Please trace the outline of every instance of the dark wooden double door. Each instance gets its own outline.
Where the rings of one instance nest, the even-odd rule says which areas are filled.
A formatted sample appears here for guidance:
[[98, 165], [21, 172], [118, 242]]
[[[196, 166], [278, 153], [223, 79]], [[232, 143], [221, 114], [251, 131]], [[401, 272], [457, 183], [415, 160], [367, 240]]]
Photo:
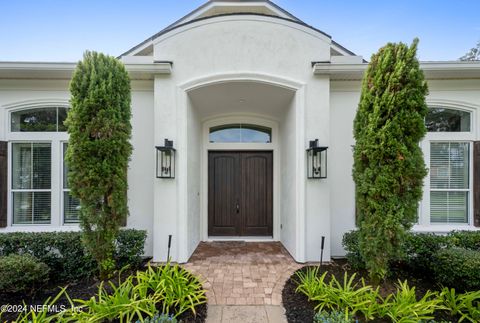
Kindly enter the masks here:
[[210, 236], [272, 236], [273, 220], [273, 164], [271, 151], [244, 151], [240, 152], [222, 151], [209, 151], [208, 170], [208, 232]]

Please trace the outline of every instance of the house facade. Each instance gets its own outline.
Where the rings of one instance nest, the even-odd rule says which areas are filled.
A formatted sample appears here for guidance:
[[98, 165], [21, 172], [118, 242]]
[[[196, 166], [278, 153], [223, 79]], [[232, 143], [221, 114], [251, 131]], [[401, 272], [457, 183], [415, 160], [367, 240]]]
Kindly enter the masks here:
[[[132, 143], [134, 148], [128, 174], [128, 200], [130, 212], [126, 226], [148, 230], [146, 253], [157, 261], [166, 260], [168, 236], [172, 235], [171, 255], [174, 261], [186, 262], [200, 242], [220, 240], [280, 241], [297, 262], [319, 261], [322, 235], [325, 239], [324, 261], [344, 254], [341, 242], [344, 233], [355, 228], [355, 196], [352, 170], [353, 121], [360, 96], [361, 79], [367, 66], [363, 59], [337, 43], [327, 34], [305, 23], [268, 0], [234, 1], [211, 1], [119, 56], [132, 78]], [[69, 82], [76, 63], [0, 62], [0, 232], [78, 230], [78, 202], [70, 196], [63, 158], [69, 140], [63, 124], [69, 106]], [[413, 230], [439, 233], [454, 230], [475, 230], [480, 220], [479, 158], [480, 152], [480, 62], [421, 62], [430, 90], [427, 100], [430, 110], [426, 123], [429, 132], [421, 143], [429, 173], [424, 182], [424, 196], [419, 206], [419, 219]], [[317, 138], [319, 146], [329, 148], [322, 152], [322, 162], [313, 170], [327, 178], [311, 178], [308, 148]], [[155, 147], [164, 145], [166, 139], [171, 140], [175, 152], [162, 155], [174, 162], [169, 169], [161, 167], [162, 153]], [[162, 178], [163, 173], [174, 172], [174, 178]]]

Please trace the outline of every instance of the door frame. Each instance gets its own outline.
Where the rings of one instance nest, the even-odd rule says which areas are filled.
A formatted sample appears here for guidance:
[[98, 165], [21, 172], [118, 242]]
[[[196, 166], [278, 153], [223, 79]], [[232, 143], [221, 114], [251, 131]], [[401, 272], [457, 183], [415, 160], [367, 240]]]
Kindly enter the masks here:
[[[244, 115], [232, 115], [222, 116], [210, 119], [203, 122], [202, 136], [201, 181], [200, 204], [201, 210], [201, 241], [208, 241], [235, 240], [258, 241], [280, 241], [280, 202], [279, 198], [280, 190], [280, 162], [278, 122], [260, 115], [248, 114]], [[264, 237], [256, 236], [254, 237], [244, 236], [222, 237], [208, 236], [208, 155], [209, 151], [257, 151], [272, 151], [273, 157], [273, 237]], [[216, 126], [230, 123], [245, 123], [261, 125], [272, 128], [272, 143], [209, 143], [209, 131], [210, 127]]]

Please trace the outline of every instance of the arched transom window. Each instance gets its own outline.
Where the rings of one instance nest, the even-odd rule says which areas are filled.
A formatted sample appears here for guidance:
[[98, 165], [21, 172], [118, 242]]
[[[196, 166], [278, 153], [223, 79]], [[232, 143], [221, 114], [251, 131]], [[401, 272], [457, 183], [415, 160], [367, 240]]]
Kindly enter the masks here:
[[212, 143], [272, 143], [272, 129], [268, 127], [258, 125], [250, 124], [236, 123], [234, 124], [228, 124], [217, 126], [211, 127], [209, 131], [209, 141]]

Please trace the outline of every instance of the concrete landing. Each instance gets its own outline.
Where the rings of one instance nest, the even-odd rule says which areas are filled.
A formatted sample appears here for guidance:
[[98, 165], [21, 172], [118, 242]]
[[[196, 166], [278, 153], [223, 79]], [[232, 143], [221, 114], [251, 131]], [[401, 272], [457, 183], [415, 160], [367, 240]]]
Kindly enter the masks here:
[[208, 305], [208, 315], [206, 321], [208, 323], [282, 323], [287, 323], [283, 306], [267, 305], [251, 305], [241, 306], [219, 305]]

